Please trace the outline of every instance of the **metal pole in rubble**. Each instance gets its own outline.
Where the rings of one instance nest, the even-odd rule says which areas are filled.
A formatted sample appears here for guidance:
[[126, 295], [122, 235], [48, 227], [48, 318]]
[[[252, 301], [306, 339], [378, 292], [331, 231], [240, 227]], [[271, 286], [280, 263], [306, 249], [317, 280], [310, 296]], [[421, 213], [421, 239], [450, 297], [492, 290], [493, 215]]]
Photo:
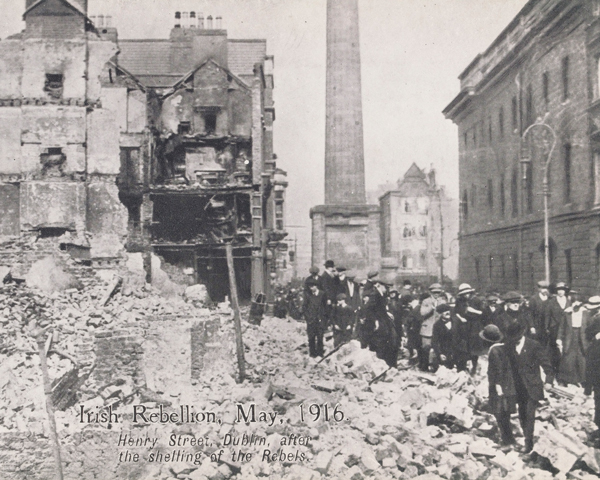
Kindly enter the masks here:
[[243, 382], [245, 378], [245, 370], [244, 347], [242, 338], [241, 323], [241, 319], [238, 298], [236, 278], [234, 266], [233, 253], [231, 244], [227, 244], [225, 248], [228, 268], [230, 289], [231, 299], [231, 303], [234, 314], [234, 320], [236, 340], [236, 347], [239, 375], [239, 383]]
[[63, 475], [61, 455], [60, 445], [56, 427], [55, 412], [52, 397], [52, 388], [48, 370], [46, 352], [46, 342], [43, 333], [41, 332], [36, 337], [40, 359], [46, 403], [46, 407], [50, 428], [53, 445], [53, 451], [56, 467], [56, 480], [63, 480]]

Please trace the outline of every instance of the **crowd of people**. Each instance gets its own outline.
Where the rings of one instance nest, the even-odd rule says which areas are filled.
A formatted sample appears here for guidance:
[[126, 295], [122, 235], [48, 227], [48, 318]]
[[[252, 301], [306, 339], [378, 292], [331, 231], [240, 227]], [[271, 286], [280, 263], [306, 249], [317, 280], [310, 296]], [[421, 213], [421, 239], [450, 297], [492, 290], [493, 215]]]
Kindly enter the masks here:
[[[497, 420], [502, 443], [507, 449], [516, 446], [510, 422], [510, 415], [517, 412], [526, 442], [519, 449], [527, 453], [533, 449], [535, 413], [545, 392], [554, 382], [584, 386], [586, 395], [594, 392], [596, 411], [594, 421], [600, 429], [600, 296], [593, 296], [585, 301], [578, 293], [563, 282], [555, 283], [551, 294], [549, 282], [538, 281], [538, 290], [530, 299], [517, 292], [480, 294], [468, 284], [462, 283], [454, 293], [446, 292], [440, 283], [432, 283], [425, 292], [413, 287], [409, 279], [397, 287], [388, 283], [376, 272], [371, 272], [364, 278], [357, 278], [343, 266], [336, 266], [332, 260], [327, 260], [322, 273], [314, 265], [304, 283], [303, 315], [306, 321], [310, 357], [324, 357], [323, 337], [327, 331], [332, 330], [335, 349], [353, 339], [360, 341], [362, 347], [373, 351], [392, 368], [397, 366], [399, 358], [408, 357], [410, 363], [424, 371], [436, 372], [441, 366], [476, 375], [480, 355], [488, 355], [489, 405]], [[540, 373], [545, 372], [545, 382]]]

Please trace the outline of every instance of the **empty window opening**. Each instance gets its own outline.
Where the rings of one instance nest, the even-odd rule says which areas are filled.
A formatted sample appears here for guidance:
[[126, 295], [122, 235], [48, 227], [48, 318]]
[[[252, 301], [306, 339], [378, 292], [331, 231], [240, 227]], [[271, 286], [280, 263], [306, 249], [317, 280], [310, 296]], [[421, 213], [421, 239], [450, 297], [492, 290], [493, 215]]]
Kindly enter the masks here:
[[70, 229], [59, 227], [44, 227], [39, 229], [39, 234], [40, 238], [55, 238], [63, 236]]
[[59, 177], [64, 175], [63, 169], [66, 158], [62, 151], [62, 148], [53, 147], [47, 149], [40, 155], [40, 159], [42, 175], [46, 177]]
[[205, 112], [203, 115], [205, 126], [205, 133], [208, 135], [214, 134], [216, 132], [217, 124], [217, 114], [214, 112]]
[[46, 79], [45, 83], [44, 90], [50, 97], [58, 99], [62, 97], [63, 93], [63, 83], [64, 79], [62, 74], [46, 74]]
[[178, 134], [183, 135], [187, 135], [191, 133], [191, 122], [187, 121], [183, 121], [185, 122], [180, 122], [178, 126]]

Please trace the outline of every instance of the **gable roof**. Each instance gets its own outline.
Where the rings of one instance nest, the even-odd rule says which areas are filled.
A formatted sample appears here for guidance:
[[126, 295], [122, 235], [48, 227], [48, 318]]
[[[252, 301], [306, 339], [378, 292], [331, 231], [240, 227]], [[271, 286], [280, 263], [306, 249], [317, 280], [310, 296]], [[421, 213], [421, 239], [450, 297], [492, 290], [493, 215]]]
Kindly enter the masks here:
[[407, 171], [404, 176], [404, 181], [425, 181], [426, 177], [424, 172], [413, 162], [411, 166]]
[[[85, 18], [90, 21], [92, 21], [88, 17], [85, 12], [84, 12], [77, 6], [67, 0], [58, 0], [66, 6]], [[34, 3], [28, 8], [27, 8], [23, 14], [23, 18], [34, 9], [48, 1], [49, 0], [39, 0]]]
[[212, 59], [208, 59], [200, 64], [180, 78], [172, 87], [168, 92], [163, 95], [163, 98], [169, 96], [173, 93], [184, 83], [198, 71], [208, 64], [212, 64], [218, 69], [222, 71], [227, 75], [231, 77], [242, 89], [249, 91], [250, 89], [247, 84], [240, 79], [229, 70], [223, 67], [216, 62]]
[[[151, 87], [173, 87], [185, 75], [189, 75], [190, 71], [179, 71], [171, 69], [171, 41], [167, 39], [135, 39], [131, 40], [119, 40], [119, 54], [116, 61], [145, 85]], [[228, 66], [223, 66], [215, 63], [219, 68], [223, 68], [239, 82], [248, 86], [240, 77], [249, 77], [254, 75], [254, 64], [264, 62], [266, 54], [266, 40], [258, 39], [244, 40], [228, 39], [227, 43], [228, 51]], [[195, 71], [201, 66], [195, 66], [191, 71]]]

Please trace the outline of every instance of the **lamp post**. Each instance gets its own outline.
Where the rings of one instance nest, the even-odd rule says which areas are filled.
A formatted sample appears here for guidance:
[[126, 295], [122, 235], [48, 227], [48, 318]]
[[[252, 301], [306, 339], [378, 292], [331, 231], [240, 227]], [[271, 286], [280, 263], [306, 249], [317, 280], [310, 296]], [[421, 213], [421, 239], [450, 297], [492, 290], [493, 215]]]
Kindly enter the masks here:
[[[531, 125], [523, 132], [522, 139], [524, 143], [528, 134], [533, 128], [541, 128], [551, 135], [551, 145], [545, 160], [542, 165], [543, 169], [543, 184], [542, 193], [544, 200], [544, 256], [545, 280], [550, 283], [550, 268], [549, 245], [549, 205], [550, 189], [548, 181], [548, 169], [555, 146], [556, 142], [556, 133], [551, 127], [540, 119]], [[522, 169], [523, 181], [526, 182], [529, 169], [531, 162], [530, 154], [531, 154], [530, 148], [523, 147], [521, 150], [521, 158], [520, 162]]]

